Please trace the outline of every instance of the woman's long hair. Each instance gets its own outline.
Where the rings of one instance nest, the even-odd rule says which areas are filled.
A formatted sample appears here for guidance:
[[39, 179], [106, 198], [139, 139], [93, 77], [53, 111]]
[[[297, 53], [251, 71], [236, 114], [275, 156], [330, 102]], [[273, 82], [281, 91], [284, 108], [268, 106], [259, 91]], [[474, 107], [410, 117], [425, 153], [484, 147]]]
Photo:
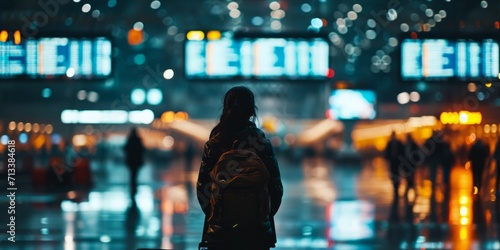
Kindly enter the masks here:
[[221, 115], [219, 124], [216, 125], [211, 132], [210, 137], [211, 138], [219, 134], [223, 140], [231, 138], [235, 133], [237, 131], [241, 129], [248, 124], [249, 120], [256, 117], [256, 109], [253, 92], [246, 87], [238, 86], [230, 89], [225, 95], [223, 102], [223, 110]]

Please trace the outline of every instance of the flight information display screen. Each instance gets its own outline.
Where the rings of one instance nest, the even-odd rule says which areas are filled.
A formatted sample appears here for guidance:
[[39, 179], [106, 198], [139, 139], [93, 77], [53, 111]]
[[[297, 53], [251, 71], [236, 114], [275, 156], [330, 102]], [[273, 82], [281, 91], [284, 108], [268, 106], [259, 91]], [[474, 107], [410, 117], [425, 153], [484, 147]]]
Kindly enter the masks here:
[[466, 80], [474, 80], [486, 78], [497, 78], [500, 71], [499, 56], [500, 58], [498, 41], [491, 39], [486, 39], [478, 41], [456, 39], [452, 40], [446, 39], [404, 39], [401, 45], [401, 76], [403, 80], [447, 80], [451, 79]]
[[0, 42], [0, 78], [9, 79], [16, 78], [39, 79], [69, 78], [84, 79], [93, 79], [106, 78], [110, 76], [112, 71], [112, 45], [110, 40], [104, 37], [92, 38], [85, 38], [46, 37], [41, 38], [25, 40], [18, 44], [13, 41]]
[[329, 68], [329, 45], [326, 40], [319, 38], [302, 39], [294, 38], [245, 38], [235, 39], [224, 37], [217, 40], [207, 40], [187, 41], [185, 47], [185, 74], [187, 79], [223, 79], [242, 78], [265, 79], [324, 79], [328, 76]]

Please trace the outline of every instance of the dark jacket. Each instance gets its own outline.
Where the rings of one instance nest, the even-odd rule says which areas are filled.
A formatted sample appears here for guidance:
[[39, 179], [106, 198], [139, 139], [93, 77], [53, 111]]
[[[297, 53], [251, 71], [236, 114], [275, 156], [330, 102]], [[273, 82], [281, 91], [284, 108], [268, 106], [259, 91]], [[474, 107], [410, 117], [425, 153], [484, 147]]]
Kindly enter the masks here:
[[144, 162], [143, 156], [144, 154], [144, 150], [145, 150], [141, 140], [135, 133], [134, 133], [129, 136], [125, 146], [124, 148], [125, 156], [125, 161], [127, 165], [131, 168], [138, 169]]
[[[223, 139], [219, 134], [215, 135], [205, 144], [197, 184], [197, 196], [202, 209], [206, 216], [205, 223], [207, 223], [207, 218], [211, 213], [210, 199], [212, 194], [212, 181], [210, 177], [210, 173], [222, 154], [230, 150], [232, 146], [232, 142], [237, 141], [240, 146], [249, 147], [253, 148], [257, 154], [262, 160], [267, 167], [270, 177], [268, 187], [271, 205], [269, 217], [264, 224], [266, 225], [261, 235], [268, 239], [260, 239], [259, 242], [266, 242], [268, 247], [273, 247], [276, 242], [276, 235], [273, 218], [280, 206], [283, 193], [283, 188], [277, 161], [273, 148], [270, 142], [265, 136], [262, 130], [258, 129], [253, 122], [249, 122], [247, 125], [230, 138]], [[223, 143], [225, 141], [230, 143]]]

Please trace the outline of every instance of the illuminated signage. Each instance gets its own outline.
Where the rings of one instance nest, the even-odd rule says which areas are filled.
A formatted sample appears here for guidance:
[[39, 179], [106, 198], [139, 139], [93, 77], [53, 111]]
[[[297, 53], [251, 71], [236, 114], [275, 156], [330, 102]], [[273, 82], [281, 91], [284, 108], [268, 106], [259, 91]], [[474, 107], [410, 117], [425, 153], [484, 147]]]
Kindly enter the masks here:
[[317, 37], [313, 38], [299, 37], [294, 38], [266, 37], [259, 37], [233, 38], [230, 34], [217, 31], [210, 31], [205, 34], [203, 31], [189, 31], [186, 36], [187, 40], [185, 47], [185, 71], [187, 79], [230, 79], [234, 77], [265, 79], [323, 79], [333, 76], [329, 67], [329, 44], [325, 39]]
[[482, 114], [479, 112], [459, 111], [461, 112], [445, 112], [441, 113], [440, 118], [441, 123], [444, 124], [460, 124], [467, 125], [480, 124], [482, 120]]
[[491, 39], [484, 39], [479, 41], [464, 39], [404, 39], [401, 44], [401, 75], [402, 79], [411, 81], [418, 80], [447, 80], [451, 79], [470, 80], [484, 78], [497, 78], [500, 70], [500, 58], [499, 45], [498, 41]]
[[127, 123], [140, 124], [150, 124], [154, 119], [154, 112], [148, 109], [140, 111], [109, 110], [66, 110], [62, 111], [61, 116], [61, 121], [66, 124], [123, 124]]
[[110, 40], [104, 37], [84, 38], [60, 37], [42, 37], [23, 40], [14, 32], [14, 40], [7, 40], [8, 34], [0, 30], [0, 79], [5, 78], [52, 79], [56, 78], [101, 79], [111, 76], [112, 66], [112, 44]]

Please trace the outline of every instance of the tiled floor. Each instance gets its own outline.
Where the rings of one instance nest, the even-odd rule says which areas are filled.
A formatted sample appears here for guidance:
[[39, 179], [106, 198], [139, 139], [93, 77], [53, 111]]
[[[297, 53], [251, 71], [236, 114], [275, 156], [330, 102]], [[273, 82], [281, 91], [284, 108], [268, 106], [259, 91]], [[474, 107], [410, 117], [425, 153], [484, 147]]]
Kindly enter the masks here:
[[[278, 240], [276, 249], [500, 249], [498, 230], [494, 209], [493, 182], [489, 173], [485, 174], [486, 187], [482, 193], [482, 211], [486, 222], [475, 225], [472, 220], [473, 197], [461, 181], [470, 178], [469, 171], [459, 165], [454, 169], [448, 219], [443, 217], [441, 209], [444, 198], [441, 191], [436, 191], [436, 220], [431, 220], [430, 184], [423, 169], [417, 170], [418, 184], [416, 192], [410, 192], [411, 201], [407, 207], [401, 197], [399, 201], [399, 220], [388, 220], [393, 203], [393, 189], [387, 174], [387, 166], [382, 159], [365, 160], [362, 164], [352, 164], [328, 162], [323, 159], [307, 159], [297, 163], [281, 159], [280, 164], [285, 191], [282, 206], [276, 217]], [[16, 243], [6, 241], [6, 231], [8, 203], [6, 195], [0, 196], [0, 236], [0, 249], [52, 249], [114, 249], [160, 248], [167, 249], [196, 249], [202, 228], [203, 215], [197, 202], [193, 188], [197, 177], [197, 166], [186, 172], [182, 158], [167, 163], [146, 165], [140, 172], [137, 209], [129, 209], [128, 192], [128, 172], [123, 164], [111, 161], [91, 163], [95, 185], [88, 191], [59, 192], [42, 190], [31, 187], [31, 177], [18, 175], [16, 203]], [[193, 159], [193, 164], [199, 163], [199, 159]], [[1, 190], [6, 190], [5, 184], [1, 184]], [[404, 190], [404, 184], [400, 189], [400, 195]]]

